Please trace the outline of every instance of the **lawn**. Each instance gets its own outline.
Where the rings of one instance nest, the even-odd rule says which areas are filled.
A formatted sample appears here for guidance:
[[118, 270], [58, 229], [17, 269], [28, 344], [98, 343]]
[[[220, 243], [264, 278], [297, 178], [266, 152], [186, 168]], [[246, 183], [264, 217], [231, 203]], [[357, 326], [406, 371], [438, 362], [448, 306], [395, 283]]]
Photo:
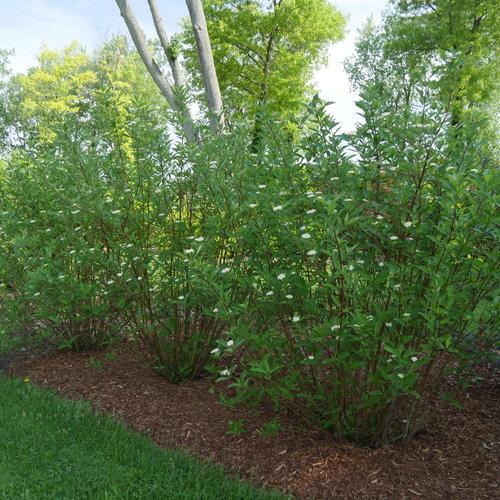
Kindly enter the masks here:
[[227, 478], [221, 468], [205, 464], [182, 452], [161, 450], [145, 438], [128, 431], [124, 426], [106, 417], [95, 415], [88, 404], [65, 401], [48, 391], [36, 388], [28, 382], [0, 377], [0, 498], [90, 498], [101, 499], [120, 498], [259, 499], [283, 498], [277, 494], [255, 489], [245, 482]]

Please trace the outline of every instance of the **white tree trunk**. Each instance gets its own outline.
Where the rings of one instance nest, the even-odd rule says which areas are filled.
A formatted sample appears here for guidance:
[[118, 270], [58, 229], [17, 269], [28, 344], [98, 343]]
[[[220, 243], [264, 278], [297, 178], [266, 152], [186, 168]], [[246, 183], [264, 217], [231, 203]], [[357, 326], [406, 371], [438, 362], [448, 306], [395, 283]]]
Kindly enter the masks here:
[[179, 87], [183, 87], [184, 83], [181, 66], [180, 66], [178, 58], [172, 55], [171, 44], [165, 29], [163, 21], [160, 14], [156, 0], [148, 0], [149, 7], [153, 18], [154, 25], [162, 47], [167, 58], [171, 69], [175, 85]]
[[224, 121], [222, 100], [213, 57], [205, 16], [201, 0], [186, 0], [190, 15], [196, 42], [201, 70], [203, 79], [210, 118], [210, 126], [215, 133], [224, 127]]
[[145, 37], [136, 19], [128, 0], [115, 0], [120, 10], [120, 13], [126, 24], [135, 46], [139, 54], [149, 73], [174, 112], [182, 112], [183, 117], [182, 124], [184, 134], [187, 141], [192, 143], [197, 141], [193, 122], [187, 107], [179, 105], [175, 97], [172, 87], [161, 71], [148, 49]]

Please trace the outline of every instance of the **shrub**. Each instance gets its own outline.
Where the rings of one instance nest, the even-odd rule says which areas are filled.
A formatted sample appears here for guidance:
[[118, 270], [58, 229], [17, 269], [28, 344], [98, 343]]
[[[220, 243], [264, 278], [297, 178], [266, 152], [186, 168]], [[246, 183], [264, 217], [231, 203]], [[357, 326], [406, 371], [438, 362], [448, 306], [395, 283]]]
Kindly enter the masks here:
[[[221, 343], [216, 357], [222, 360], [220, 378], [232, 380], [239, 400], [266, 398], [299, 414], [306, 423], [336, 435], [373, 446], [412, 436], [421, 428], [431, 408], [431, 399], [442, 390], [446, 375], [466, 358], [463, 340], [468, 336], [481, 337], [485, 343], [494, 330], [495, 314], [492, 305], [497, 280], [496, 241], [493, 233], [494, 203], [493, 193], [494, 169], [488, 160], [481, 161], [471, 133], [468, 140], [454, 142], [453, 134], [430, 108], [417, 117], [410, 108], [399, 116], [387, 115], [374, 105], [364, 108], [366, 123], [352, 139], [338, 134], [318, 101], [312, 108], [314, 127], [299, 144], [269, 143], [247, 179], [247, 200], [239, 209], [244, 223], [238, 229], [237, 237], [247, 258], [239, 268], [243, 278], [238, 284], [247, 290], [246, 312], [232, 328], [231, 348]], [[236, 346], [237, 359], [231, 364]]]

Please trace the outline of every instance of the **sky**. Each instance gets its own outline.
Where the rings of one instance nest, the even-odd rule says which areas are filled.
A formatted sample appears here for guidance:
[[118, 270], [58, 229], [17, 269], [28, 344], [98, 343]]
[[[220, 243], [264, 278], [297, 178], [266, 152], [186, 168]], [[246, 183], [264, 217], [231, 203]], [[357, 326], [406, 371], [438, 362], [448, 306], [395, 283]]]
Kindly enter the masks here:
[[[118, 32], [126, 33], [126, 29], [114, 0], [0, 0], [0, 49], [14, 49], [15, 54], [11, 59], [11, 69], [15, 72], [23, 72], [36, 63], [36, 56], [43, 44], [53, 49], [61, 49], [76, 39], [90, 50], [99, 45], [108, 37]], [[347, 33], [345, 39], [331, 46], [327, 65], [315, 73], [314, 82], [322, 99], [335, 102], [329, 110], [345, 131], [352, 130], [357, 122], [355, 102], [358, 97], [350, 88], [347, 76], [343, 68], [343, 61], [354, 54], [354, 47], [357, 31], [371, 15], [378, 21], [388, 0], [330, 0], [338, 9], [348, 16]], [[188, 14], [185, 0], [157, 0], [168, 32], [173, 34], [178, 28], [179, 20]], [[130, 0], [140, 24], [148, 36], [155, 36], [154, 27], [148, 9], [146, 0]]]

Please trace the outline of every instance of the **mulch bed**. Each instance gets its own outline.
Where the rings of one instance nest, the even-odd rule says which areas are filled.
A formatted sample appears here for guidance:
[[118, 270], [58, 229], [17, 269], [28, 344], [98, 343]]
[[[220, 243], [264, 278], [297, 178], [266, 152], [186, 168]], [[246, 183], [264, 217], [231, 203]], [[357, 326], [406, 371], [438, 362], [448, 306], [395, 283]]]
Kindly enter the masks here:
[[[201, 380], [178, 386], [161, 379], [152, 369], [144, 366], [137, 354], [120, 350], [116, 359], [110, 361], [102, 354], [81, 354], [57, 351], [15, 360], [9, 368], [10, 374], [29, 378], [35, 384], [55, 390], [67, 398], [89, 400], [95, 409], [125, 422], [130, 428], [146, 434], [162, 447], [185, 449], [198, 456], [223, 465], [258, 484], [279, 489], [303, 498], [456, 498], [472, 499], [499, 497], [498, 484], [499, 456], [498, 452], [500, 412], [498, 402], [500, 375], [495, 369], [483, 369], [485, 382], [460, 393], [459, 399], [463, 406], [462, 411], [448, 405], [439, 405], [426, 431], [408, 445], [395, 445], [379, 449], [367, 449], [301, 432], [292, 421], [285, 421], [284, 430], [274, 437], [259, 435], [259, 429], [273, 417], [272, 412], [221, 406], [209, 380]], [[237, 436], [228, 435], [228, 420], [245, 420], [246, 433]], [[92, 361], [102, 359], [102, 368]]]

